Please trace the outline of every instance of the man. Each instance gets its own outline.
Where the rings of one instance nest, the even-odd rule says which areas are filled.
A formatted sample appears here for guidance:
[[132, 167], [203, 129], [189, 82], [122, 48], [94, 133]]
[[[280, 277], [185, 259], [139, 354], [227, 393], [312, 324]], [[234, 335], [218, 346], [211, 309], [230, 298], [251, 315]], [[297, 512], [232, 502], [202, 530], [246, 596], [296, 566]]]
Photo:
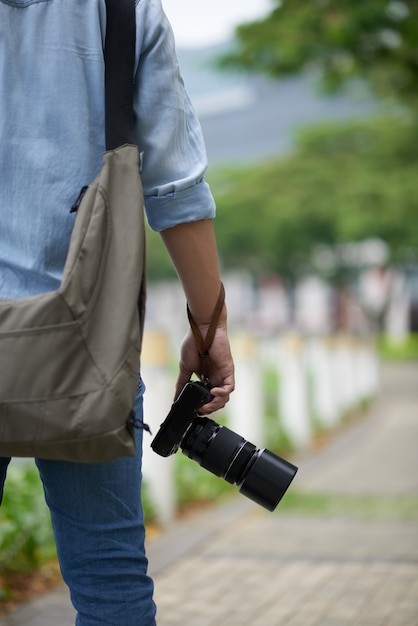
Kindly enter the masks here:
[[[92, 181], [100, 169], [105, 148], [104, 129], [104, 72], [103, 45], [106, 29], [106, 0], [0, 0], [0, 298], [14, 299], [58, 289], [74, 220], [68, 211], [82, 186]], [[158, 0], [137, 0], [136, 7], [137, 30], [134, 104], [137, 142], [142, 152], [142, 179], [147, 217], [150, 227], [160, 232], [183, 286], [191, 314], [204, 338], [219, 294], [220, 274], [212, 221], [215, 214], [214, 202], [204, 178], [207, 162], [199, 123], [183, 85], [175, 54], [173, 33]], [[141, 477], [141, 433], [138, 433], [138, 456], [100, 464], [84, 464], [36, 459], [52, 518], [61, 568], [77, 613], [77, 626], [152, 626], [155, 622], [155, 608], [152, 598], [152, 581], [147, 577], [142, 509], [139, 496]], [[201, 409], [208, 414], [224, 406], [234, 386], [233, 364], [226, 329], [226, 311], [223, 307], [207, 362], [207, 374], [211, 383], [213, 400]], [[201, 362], [191, 330], [182, 345], [176, 396], [193, 372], [201, 375]], [[1, 497], [9, 459], [0, 459], [0, 493]], [[142, 415], [142, 384], [135, 404], [136, 415]]]

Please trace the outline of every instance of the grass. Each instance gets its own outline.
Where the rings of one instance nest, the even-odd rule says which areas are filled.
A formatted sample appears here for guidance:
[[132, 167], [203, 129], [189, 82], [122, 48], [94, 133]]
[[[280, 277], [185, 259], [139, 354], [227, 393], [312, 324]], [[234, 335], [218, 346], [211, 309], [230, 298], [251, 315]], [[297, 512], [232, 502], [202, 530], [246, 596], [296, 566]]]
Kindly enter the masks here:
[[373, 520], [398, 520], [418, 522], [418, 496], [391, 496], [326, 494], [300, 492], [290, 489], [286, 494], [276, 510], [280, 514], [287, 513], [302, 516], [335, 517], [346, 517]]
[[414, 360], [418, 359], [418, 333], [410, 333], [403, 341], [396, 342], [384, 335], [381, 336], [378, 341], [378, 352], [382, 359], [387, 360]]

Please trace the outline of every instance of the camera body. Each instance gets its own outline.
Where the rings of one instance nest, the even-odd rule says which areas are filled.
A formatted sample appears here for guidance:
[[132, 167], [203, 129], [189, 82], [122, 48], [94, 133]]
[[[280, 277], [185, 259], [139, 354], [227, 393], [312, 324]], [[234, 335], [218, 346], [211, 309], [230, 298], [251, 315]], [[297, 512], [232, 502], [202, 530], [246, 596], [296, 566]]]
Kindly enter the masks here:
[[261, 450], [236, 433], [208, 418], [197, 415], [198, 408], [211, 400], [210, 388], [202, 382], [190, 381], [185, 385], [151, 444], [152, 449], [161, 456], [167, 457], [175, 453], [180, 447], [184, 454], [212, 473], [224, 479], [229, 483], [237, 485], [241, 493], [268, 510], [273, 511], [286, 491], [297, 471], [297, 467], [267, 449]]

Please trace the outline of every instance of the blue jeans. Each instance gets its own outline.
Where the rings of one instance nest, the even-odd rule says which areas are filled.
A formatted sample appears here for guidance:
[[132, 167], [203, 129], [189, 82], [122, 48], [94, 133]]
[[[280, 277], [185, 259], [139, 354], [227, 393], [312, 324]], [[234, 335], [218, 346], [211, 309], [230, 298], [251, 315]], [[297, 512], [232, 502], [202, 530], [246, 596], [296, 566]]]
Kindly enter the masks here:
[[[142, 431], [137, 431], [137, 453], [135, 457], [128, 457], [101, 464], [87, 464], [37, 459], [36, 463], [43, 483], [46, 501], [50, 509], [62, 575], [70, 590], [72, 603], [77, 611], [76, 626], [155, 626], [155, 606], [152, 599], [153, 583], [147, 575], [147, 562], [144, 546], [145, 535], [142, 506], [140, 498], [142, 446]], [[10, 459], [0, 458], [0, 503], [8, 464]], [[142, 417], [142, 389], [136, 400], [135, 409], [138, 420]]]

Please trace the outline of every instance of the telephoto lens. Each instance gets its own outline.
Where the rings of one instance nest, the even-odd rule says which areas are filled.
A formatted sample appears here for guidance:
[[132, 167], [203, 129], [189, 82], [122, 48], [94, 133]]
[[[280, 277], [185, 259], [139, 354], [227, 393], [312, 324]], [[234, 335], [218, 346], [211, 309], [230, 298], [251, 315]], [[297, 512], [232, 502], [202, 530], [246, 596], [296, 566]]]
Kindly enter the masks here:
[[184, 454], [215, 475], [224, 479], [230, 483], [237, 485], [241, 493], [258, 504], [270, 511], [274, 510], [285, 493], [297, 471], [297, 467], [267, 449], [259, 449], [239, 435], [227, 428], [206, 417], [195, 417], [181, 442], [180, 446]]

